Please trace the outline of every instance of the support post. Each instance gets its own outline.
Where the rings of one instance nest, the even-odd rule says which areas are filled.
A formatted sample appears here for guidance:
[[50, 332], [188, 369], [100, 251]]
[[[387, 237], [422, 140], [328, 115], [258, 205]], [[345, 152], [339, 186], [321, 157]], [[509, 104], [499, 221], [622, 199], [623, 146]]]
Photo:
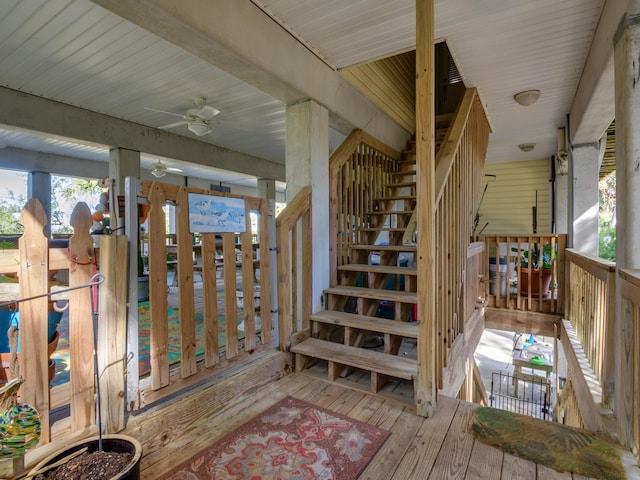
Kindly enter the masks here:
[[435, 314], [435, 265], [434, 261], [435, 243], [434, 221], [435, 217], [434, 193], [435, 160], [434, 156], [435, 118], [434, 95], [435, 82], [434, 77], [434, 9], [433, 0], [416, 0], [416, 152], [417, 188], [417, 283], [419, 324], [417, 344], [418, 350], [418, 375], [416, 391], [417, 414], [429, 418], [435, 413], [436, 399], [436, 372], [435, 337], [436, 333]]
[[[621, 269], [640, 269], [640, 218], [640, 73], [638, 69], [638, 61], [640, 54], [640, 2], [633, 2], [634, 10], [624, 17], [614, 39], [616, 146], [616, 195], [617, 199], [616, 226], [616, 259], [619, 285], [619, 273]], [[618, 287], [616, 294], [616, 338], [618, 347], [616, 357], [616, 371], [615, 406], [619, 441], [623, 446], [634, 447], [634, 419], [638, 418], [637, 404], [634, 400], [634, 383], [637, 389], [638, 379], [633, 366], [640, 352], [633, 345], [633, 339], [638, 337], [636, 329], [640, 327], [634, 319], [628, 301], [624, 300]]]

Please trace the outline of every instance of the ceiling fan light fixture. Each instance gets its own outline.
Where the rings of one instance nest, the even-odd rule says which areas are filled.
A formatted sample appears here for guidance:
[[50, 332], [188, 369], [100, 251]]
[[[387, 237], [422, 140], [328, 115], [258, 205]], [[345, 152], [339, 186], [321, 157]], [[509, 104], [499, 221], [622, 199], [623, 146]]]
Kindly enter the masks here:
[[541, 94], [541, 90], [532, 89], [534, 90], [528, 90], [520, 92], [514, 95], [514, 99], [519, 105], [524, 106], [530, 106], [536, 103], [539, 98]]
[[152, 170], [151, 169], [151, 174], [157, 178], [165, 177], [166, 173], [166, 168], [159, 160], [154, 166]]
[[211, 131], [207, 123], [201, 120], [193, 120], [195, 121], [190, 121], [188, 125], [188, 129], [193, 133], [198, 136], [203, 136], [207, 134]]
[[519, 149], [523, 152], [529, 152], [533, 150], [535, 146], [535, 143], [528, 143], [526, 144], [522, 144], [518, 145]]

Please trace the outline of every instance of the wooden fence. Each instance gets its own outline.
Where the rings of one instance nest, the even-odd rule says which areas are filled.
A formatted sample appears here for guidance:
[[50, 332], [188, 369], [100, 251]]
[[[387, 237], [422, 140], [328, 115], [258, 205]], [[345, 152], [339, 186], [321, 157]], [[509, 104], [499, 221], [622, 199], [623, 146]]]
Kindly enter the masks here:
[[[129, 409], [135, 409], [164, 397], [205, 378], [221, 368], [247, 360], [253, 352], [270, 347], [272, 343], [269, 242], [269, 200], [146, 181], [142, 183], [141, 194], [134, 202], [148, 205], [148, 229], [149, 307], [151, 319], [150, 340], [150, 375], [136, 386], [129, 383]], [[243, 232], [213, 233], [200, 233], [200, 244], [194, 244], [189, 218], [189, 194], [203, 194], [213, 198], [242, 200], [244, 208]], [[179, 368], [169, 363], [168, 262], [175, 268], [180, 323]], [[167, 218], [163, 207], [167, 204], [175, 205], [176, 213], [175, 244], [166, 245]], [[139, 356], [138, 345], [134, 342], [130, 347], [132, 370], [137, 370]], [[203, 321], [204, 338], [197, 338], [197, 321]], [[257, 219], [253, 227], [258, 230], [252, 233], [252, 215]], [[222, 283], [218, 283], [217, 271], [221, 271]], [[176, 257], [168, 261], [167, 252]], [[136, 211], [128, 205], [124, 211]], [[224, 346], [219, 343], [220, 337], [225, 339]], [[196, 275], [202, 279], [201, 283], [195, 281]], [[202, 355], [196, 350], [199, 345], [202, 349]]]
[[[2, 303], [36, 297], [40, 298], [19, 303], [17, 307], [20, 313], [20, 376], [24, 378], [20, 393], [20, 401], [34, 406], [39, 413], [41, 421], [41, 445], [48, 443], [52, 436], [52, 426], [50, 422], [50, 410], [62, 404], [70, 404], [70, 416], [67, 421], [56, 423], [56, 432], [79, 432], [95, 424], [95, 410], [94, 405], [95, 387], [93, 355], [94, 346], [91, 295], [90, 288], [78, 288], [74, 291], [55, 294], [62, 290], [87, 285], [96, 271], [97, 262], [89, 230], [92, 224], [91, 212], [86, 204], [80, 203], [74, 209], [71, 218], [71, 225], [76, 233], [69, 239], [68, 247], [49, 247], [49, 241], [43, 234], [47, 219], [39, 200], [31, 199], [23, 209], [20, 221], [24, 228], [24, 234], [18, 239], [18, 248], [0, 250], [0, 273], [17, 277], [18, 283], [2, 283]], [[69, 347], [71, 355], [68, 367], [70, 371], [71, 383], [49, 389], [48, 314], [52, 301], [68, 301], [69, 323]], [[58, 271], [69, 271], [68, 285], [50, 285], [51, 280]], [[117, 272], [106, 269], [100, 269], [105, 277], [117, 276]], [[103, 300], [108, 293], [106, 288], [100, 287], [100, 296]], [[113, 398], [103, 398], [103, 405], [109, 405]], [[109, 395], [118, 394], [114, 390]]]

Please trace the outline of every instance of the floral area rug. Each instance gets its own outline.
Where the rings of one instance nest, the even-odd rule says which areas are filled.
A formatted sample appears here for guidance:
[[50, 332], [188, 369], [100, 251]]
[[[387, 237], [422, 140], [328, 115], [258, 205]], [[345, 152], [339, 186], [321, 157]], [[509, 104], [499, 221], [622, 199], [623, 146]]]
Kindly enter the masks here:
[[618, 452], [613, 445], [583, 430], [502, 410], [486, 407], [475, 408], [470, 424], [470, 428], [474, 436], [483, 443], [499, 448], [511, 454], [549, 467], [561, 472], [567, 471], [595, 479], [610, 480], [620, 480], [626, 478]]
[[[60, 385], [69, 381], [69, 332], [68, 315], [66, 312], [57, 328], [60, 339], [53, 357], [56, 362], [55, 374], [50, 386]], [[139, 372], [140, 376], [150, 373], [150, 339], [151, 319], [149, 301], [138, 303], [139, 341]], [[169, 307], [168, 311], [169, 333], [169, 344], [168, 352], [170, 365], [178, 363], [181, 357], [179, 311], [178, 309]], [[196, 314], [196, 355], [204, 354], [204, 329], [203, 312], [199, 310]], [[224, 326], [225, 315], [218, 315], [219, 333], [219, 348], [223, 348], [226, 344], [226, 334]], [[244, 331], [238, 331], [238, 340], [244, 339]]]
[[160, 479], [167, 480], [199, 480], [204, 479], [247, 480], [356, 480], [391, 433], [291, 397], [287, 397], [215, 443], [174, 468]]

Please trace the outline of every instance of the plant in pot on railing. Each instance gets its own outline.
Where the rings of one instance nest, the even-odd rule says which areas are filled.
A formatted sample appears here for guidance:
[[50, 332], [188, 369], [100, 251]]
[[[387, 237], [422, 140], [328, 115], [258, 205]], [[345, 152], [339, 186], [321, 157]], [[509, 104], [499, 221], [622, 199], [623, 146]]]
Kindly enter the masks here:
[[542, 284], [542, 299], [548, 299], [552, 296], [550, 289], [553, 276], [552, 261], [555, 260], [555, 255], [550, 244], [543, 244], [541, 250], [539, 245], [535, 244], [531, 250], [514, 247], [510, 250], [517, 253], [520, 251], [520, 261], [518, 282], [520, 295], [525, 296], [529, 296], [529, 286], [530, 284], [532, 298], [540, 298], [540, 284]]

